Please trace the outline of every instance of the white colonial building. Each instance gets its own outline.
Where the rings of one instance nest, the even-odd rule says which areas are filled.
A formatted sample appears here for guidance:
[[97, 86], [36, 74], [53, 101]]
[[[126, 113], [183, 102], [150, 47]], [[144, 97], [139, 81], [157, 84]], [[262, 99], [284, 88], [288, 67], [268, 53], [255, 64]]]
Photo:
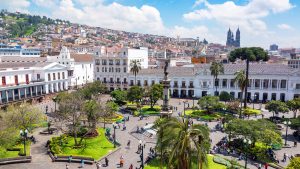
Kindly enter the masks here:
[[29, 99], [38, 99], [42, 98], [45, 94], [53, 93], [66, 90], [68, 89], [67, 68], [61, 64], [48, 62], [8, 62], [4, 63], [0, 61], [0, 76], [1, 80], [0, 87], [0, 105], [4, 105], [11, 102]]
[[49, 61], [58, 63], [66, 66], [68, 70], [68, 73], [69, 87], [81, 86], [85, 84], [90, 83], [94, 81], [94, 62], [93, 55], [89, 54], [82, 54], [72, 53], [66, 48], [68, 47], [63, 47], [61, 50], [60, 54], [57, 56], [48, 56], [47, 59]]
[[120, 50], [112, 52], [107, 52], [105, 48], [102, 48], [100, 52], [96, 52], [95, 55], [95, 80], [102, 81], [102, 82], [107, 84], [107, 86], [110, 90], [114, 90], [116, 88], [122, 88], [127, 89], [128, 85], [128, 78], [130, 74], [130, 64], [133, 60], [137, 60], [141, 64], [141, 68], [143, 69], [147, 69], [148, 67], [148, 48], [144, 48], [140, 47], [142, 48], [121, 48]]
[[[234, 81], [235, 76], [234, 73], [245, 69], [245, 64], [224, 64], [225, 72], [217, 78], [219, 79], [216, 83], [211, 75], [209, 64], [200, 64], [193, 67], [171, 67], [168, 69], [171, 82], [170, 92], [172, 97], [187, 98], [195, 97], [199, 98], [208, 95], [213, 95], [217, 84], [218, 92], [226, 91], [236, 98], [241, 98], [241, 92], [238, 86]], [[300, 70], [291, 68], [287, 65], [279, 64], [275, 64], [255, 63], [250, 65], [248, 92], [248, 99], [256, 101], [281, 100], [286, 101], [294, 98], [295, 97], [300, 97]], [[128, 71], [114, 72], [105, 71], [105, 69], [115, 68], [120, 65], [106, 65], [99, 61], [100, 62], [96, 62], [96, 69], [99, 65], [99, 74], [96, 71], [97, 79], [107, 84], [107, 86], [110, 90], [119, 89], [128, 89], [129, 87], [134, 85], [134, 75]], [[163, 69], [159, 68], [143, 69], [137, 74], [137, 85], [144, 87], [160, 83], [163, 78]], [[101, 57], [101, 60], [106, 60], [109, 58]], [[103, 66], [104, 71], [101, 70]], [[130, 69], [128, 66], [126, 69]]]

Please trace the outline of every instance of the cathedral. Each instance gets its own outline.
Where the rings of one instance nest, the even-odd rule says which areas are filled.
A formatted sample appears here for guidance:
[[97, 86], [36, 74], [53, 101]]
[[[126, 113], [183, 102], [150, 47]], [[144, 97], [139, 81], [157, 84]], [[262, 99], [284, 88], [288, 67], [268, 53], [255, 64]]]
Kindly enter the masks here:
[[235, 40], [234, 37], [233, 33], [230, 29], [230, 27], [227, 34], [227, 39], [226, 46], [231, 47], [240, 47], [240, 32], [239, 27], [236, 32], [236, 36]]

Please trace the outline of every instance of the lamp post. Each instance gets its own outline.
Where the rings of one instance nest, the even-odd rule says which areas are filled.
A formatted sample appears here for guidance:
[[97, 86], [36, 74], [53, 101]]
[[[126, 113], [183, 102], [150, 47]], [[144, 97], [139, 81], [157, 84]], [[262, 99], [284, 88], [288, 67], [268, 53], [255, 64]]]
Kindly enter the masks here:
[[54, 112], [56, 112], [56, 107], [57, 97], [53, 97], [52, 99], [55, 104], [55, 108]]
[[141, 165], [142, 169], [144, 169], [144, 152], [143, 151], [145, 143], [144, 145], [142, 140], [139, 140], [139, 144], [141, 148], [141, 156], [140, 154], [141, 161]]
[[183, 101], [184, 107], [184, 111], [183, 120], [184, 122], [185, 114], [185, 105], [186, 105], [188, 101]]
[[46, 105], [45, 111], [46, 113], [45, 114], [49, 113], [48, 112], [48, 105]]
[[254, 108], [254, 102], [256, 98], [256, 94], [254, 94], [253, 97], [253, 110]]
[[196, 96], [194, 94], [193, 96], [193, 109], [194, 107], [194, 101]]
[[113, 135], [113, 139], [114, 149], [116, 146], [116, 131], [115, 133], [116, 128], [116, 124], [114, 122], [113, 124], [114, 134]]
[[24, 154], [26, 157], [26, 142], [28, 131], [26, 128], [23, 132], [23, 130], [20, 130], [20, 135], [23, 139], [24, 149]]
[[286, 126], [286, 131], [285, 142], [285, 146], [287, 146], [287, 139], [288, 129], [288, 125], [292, 124], [291, 123], [291, 122], [292, 121], [288, 120], [283, 122]]
[[252, 142], [250, 142], [252, 141], [248, 139], [244, 139], [243, 141], [245, 145], [245, 169], [247, 169], [247, 162], [248, 158], [247, 155], [248, 157], [247, 150], [248, 146], [250, 146]]

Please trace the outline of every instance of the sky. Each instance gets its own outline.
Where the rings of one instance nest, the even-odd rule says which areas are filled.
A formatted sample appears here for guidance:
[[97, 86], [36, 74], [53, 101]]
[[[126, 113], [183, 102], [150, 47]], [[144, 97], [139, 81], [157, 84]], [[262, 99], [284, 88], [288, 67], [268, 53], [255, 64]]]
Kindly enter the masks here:
[[235, 32], [238, 27], [241, 32], [241, 46], [245, 47], [256, 46], [267, 48], [272, 44], [277, 44], [281, 47], [300, 47], [300, 0], [0, 0], [0, 9], [6, 9], [13, 12], [16, 11], [56, 18], [68, 20], [72, 22], [113, 29], [126, 31], [171, 36], [169, 37], [194, 38], [206, 39], [210, 42], [225, 44], [226, 40], [227, 32], [229, 28]]

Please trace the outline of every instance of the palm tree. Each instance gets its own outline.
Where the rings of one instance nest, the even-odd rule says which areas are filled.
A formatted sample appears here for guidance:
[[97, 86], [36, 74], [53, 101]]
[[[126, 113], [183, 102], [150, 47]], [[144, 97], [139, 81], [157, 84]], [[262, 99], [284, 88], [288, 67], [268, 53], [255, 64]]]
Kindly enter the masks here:
[[[212, 62], [211, 66], [210, 67], [211, 74], [214, 78], [214, 82], [216, 82], [217, 79], [218, 81], [218, 77], [220, 74], [224, 74], [224, 67], [222, 63], [220, 62]], [[217, 85], [215, 84], [216, 89], [215, 94], [216, 96], [217, 94]]]
[[[237, 83], [241, 91], [241, 96], [240, 100], [241, 102], [241, 106], [242, 108], [243, 94], [243, 93], [247, 85], [247, 81], [246, 77], [245, 70], [240, 70], [242, 71], [238, 71], [233, 75], [235, 75], [234, 82]], [[241, 114], [242, 112], [240, 109], [240, 117], [241, 119]]]
[[192, 159], [197, 156], [199, 168], [201, 169], [203, 162], [207, 163], [206, 156], [208, 152], [210, 147], [209, 136], [209, 131], [207, 127], [199, 124], [190, 126], [188, 120], [184, 121], [174, 117], [172, 117], [160, 123], [158, 130], [160, 133], [162, 129], [164, 134], [160, 137], [158, 137], [158, 143], [157, 147], [162, 149], [170, 155], [168, 155], [169, 159], [168, 166], [171, 167], [183, 169], [188, 169], [192, 167]]
[[132, 60], [130, 64], [130, 72], [132, 72], [134, 74], [135, 78], [135, 86], [136, 84], [136, 76], [139, 72], [141, 69], [141, 63], [140, 62], [136, 60]]

